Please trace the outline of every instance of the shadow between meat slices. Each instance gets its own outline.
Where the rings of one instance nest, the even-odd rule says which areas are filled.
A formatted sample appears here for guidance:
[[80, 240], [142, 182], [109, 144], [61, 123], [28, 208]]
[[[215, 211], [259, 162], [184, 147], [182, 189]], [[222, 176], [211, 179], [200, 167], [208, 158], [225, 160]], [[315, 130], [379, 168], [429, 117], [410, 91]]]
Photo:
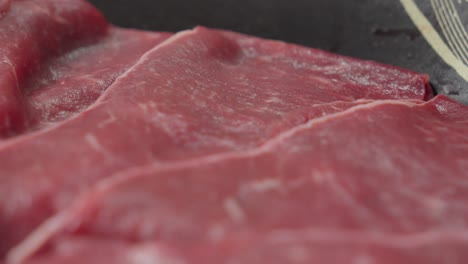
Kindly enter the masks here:
[[[124, 241], [151, 241], [186, 248], [195, 255], [200, 244], [215, 248], [206, 253], [225, 261], [231, 259], [247, 261], [242, 263], [268, 263], [274, 258], [266, 252], [277, 252], [279, 259], [294, 261], [288, 251], [301, 246], [306, 254], [293, 263], [310, 263], [319, 259], [327, 263], [337, 263], [347, 257], [368, 256], [378, 263], [389, 263], [388, 255], [402, 263], [422, 263], [433, 258], [446, 261], [451, 258], [465, 262], [468, 256], [464, 248], [468, 243], [466, 199], [468, 191], [467, 158], [468, 149], [466, 116], [468, 108], [440, 95], [427, 103], [391, 100], [360, 104], [339, 112], [316, 118], [278, 134], [258, 147], [243, 151], [227, 152], [184, 161], [155, 165], [116, 175], [100, 182], [87, 194], [76, 200], [73, 206], [51, 218], [10, 254], [11, 263], [28, 258], [33, 252], [49, 243], [75, 237], [103, 238]], [[248, 234], [239, 246], [243, 249], [252, 247], [251, 251], [211, 253], [238, 234]], [[316, 256], [307, 250], [315, 247], [322, 248]], [[183, 263], [205, 263], [192, 260], [191, 255]]]
[[176, 34], [143, 55], [137, 63], [117, 78], [95, 103], [84, 111], [58, 124], [0, 144], [0, 230], [6, 237], [6, 249], [15, 244], [48, 215], [68, 207], [78, 194], [86, 191], [97, 182], [119, 172], [156, 163], [162, 165], [227, 152], [255, 149], [270, 137], [316, 116], [305, 110], [318, 106], [325, 105], [336, 107], [317, 111], [320, 115], [334, 112], [375, 99], [397, 99], [420, 100], [428, 97], [427, 76], [388, 66], [343, 57], [308, 48], [205, 28], [197, 29]]

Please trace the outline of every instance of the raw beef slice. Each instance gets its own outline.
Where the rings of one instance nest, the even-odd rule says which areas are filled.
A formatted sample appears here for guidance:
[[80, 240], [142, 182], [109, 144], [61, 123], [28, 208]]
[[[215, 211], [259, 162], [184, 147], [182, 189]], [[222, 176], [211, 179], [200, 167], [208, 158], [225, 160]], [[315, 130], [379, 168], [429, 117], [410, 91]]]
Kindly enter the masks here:
[[[37, 27], [43, 22], [46, 31], [48, 26], [53, 24], [57, 17], [43, 16], [49, 12], [65, 13], [64, 17], [68, 19], [79, 18], [77, 22], [66, 24], [67, 21], [58, 21], [66, 28], [60, 29], [70, 35], [75, 31], [91, 31], [86, 33], [80, 33], [83, 37], [89, 35], [93, 37], [79, 40], [65, 40], [59, 45], [69, 45], [70, 47], [59, 46], [51, 53], [49, 58], [44, 57], [37, 62], [27, 61], [29, 68], [21, 79], [20, 86], [23, 94], [14, 100], [21, 104], [21, 113], [24, 118], [24, 126], [11, 127], [4, 131], [20, 133], [45, 127], [79, 112], [94, 102], [105, 89], [121, 74], [134, 64], [144, 53], [171, 35], [167, 33], [155, 33], [121, 29], [112, 27], [107, 31], [107, 24], [104, 20], [104, 30], [98, 34], [91, 34], [100, 24], [88, 24], [81, 20], [93, 22], [92, 18], [101, 16], [94, 8], [81, 1], [72, 1], [73, 5], [58, 1], [44, 2], [41, 7], [33, 1], [11, 2], [10, 12], [18, 12], [18, 8], [31, 8], [30, 13], [22, 19], [31, 24], [30, 20], [39, 21]], [[25, 43], [40, 43], [46, 39], [38, 39], [37, 33], [23, 36]], [[2, 233], [0, 243], [0, 255], [6, 250], [4, 245], [8, 243], [8, 234]], [[10, 87], [4, 86], [0, 96], [7, 94]], [[39, 221], [32, 217], [27, 224], [34, 225]], [[32, 51], [26, 49], [22, 51], [27, 55], [34, 51], [35, 47], [31, 47]], [[0, 197], [6, 197], [5, 203], [12, 200], [0, 192]], [[11, 177], [7, 172], [0, 177]], [[12, 19], [8, 13], [3, 19]], [[22, 233], [20, 225], [15, 232]], [[0, 107], [0, 111], [10, 109]], [[33, 26], [31, 30], [38, 31]], [[54, 27], [49, 30], [58, 30]], [[72, 9], [74, 16], [70, 15]], [[26, 27], [22, 23], [20, 27]], [[0, 21], [0, 26], [4, 21]], [[41, 215], [48, 212], [44, 211]]]
[[[162, 165], [156, 164], [101, 181], [66, 210], [51, 218], [10, 255], [11, 260], [23, 259], [52, 239], [52, 254], [38, 257], [44, 263], [55, 263], [74, 258], [78, 255], [97, 256], [86, 263], [189, 263], [193, 264], [222, 263], [258, 264], [263, 263], [380, 263], [440, 263], [463, 264], [468, 260], [468, 234], [465, 229], [468, 224], [467, 196], [468, 140], [467, 108], [445, 97], [440, 96], [427, 103], [400, 101], [379, 101], [354, 106], [346, 110], [315, 119], [285, 131], [254, 148], [248, 150], [217, 154]], [[126, 246], [127, 241], [141, 241]]]
[[50, 57], [76, 45], [81, 45], [93, 40], [107, 31], [108, 24], [100, 13], [86, 2], [78, 0], [26, 0], [22, 1], [4, 1], [0, 3], [2, 11], [0, 18], [0, 88], [0, 138], [18, 134], [28, 127], [28, 120], [24, 98], [24, 92], [22, 88], [28, 80], [29, 76], [40, 68], [41, 64]]
[[304, 110], [312, 106], [342, 101], [351, 103], [358, 99], [424, 99], [430, 96], [426, 76], [379, 64], [351, 59], [307, 48], [220, 31], [198, 28], [196, 30], [179, 33], [145, 54], [139, 61], [119, 77], [90, 108], [63, 122], [40, 131], [12, 139], [0, 145], [0, 230], [4, 238], [2, 252], [14, 245], [39, 223], [56, 211], [67, 207], [78, 192], [84, 191], [95, 182], [118, 172], [149, 164], [184, 160], [216, 153], [254, 148], [275, 134], [314, 117]]
[[114, 82], [116, 78], [137, 62], [140, 57], [146, 52], [170, 36], [168, 33], [156, 33], [122, 29], [111, 27], [108, 33], [90, 45], [78, 47], [48, 61], [42, 68], [40, 72], [26, 87], [26, 101], [28, 109], [29, 129], [38, 129], [65, 119], [85, 109], [97, 100], [104, 90]]

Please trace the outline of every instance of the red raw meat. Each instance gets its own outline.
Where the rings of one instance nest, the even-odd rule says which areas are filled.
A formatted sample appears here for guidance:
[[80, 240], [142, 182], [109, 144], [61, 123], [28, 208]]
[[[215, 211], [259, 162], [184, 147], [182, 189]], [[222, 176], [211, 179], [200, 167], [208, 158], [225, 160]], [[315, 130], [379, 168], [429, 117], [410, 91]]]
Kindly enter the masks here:
[[38, 129], [65, 119], [85, 109], [97, 100], [104, 90], [113, 83], [115, 79], [131, 67], [146, 52], [170, 36], [170, 33], [158, 33], [121, 29], [113, 27], [106, 36], [100, 38], [97, 43], [74, 49], [58, 57], [48, 61], [46, 66], [42, 66], [41, 71], [26, 88], [28, 92], [26, 98], [27, 103], [30, 129]]
[[3, 249], [9, 248], [42, 221], [56, 211], [67, 207], [78, 192], [84, 191], [96, 181], [122, 171], [149, 164], [183, 160], [226, 151], [237, 151], [253, 148], [285, 129], [314, 117], [304, 110], [314, 105], [332, 103], [338, 101], [353, 102], [359, 99], [424, 99], [430, 96], [426, 76], [384, 65], [347, 58], [312, 49], [225, 32], [199, 28], [193, 31], [179, 33], [145, 54], [139, 61], [119, 77], [91, 107], [70, 119], [40, 131], [12, 139], [0, 145], [0, 230], [6, 239]]
[[[25, 94], [20, 96], [21, 110], [27, 120], [27, 128], [20, 125], [22, 131], [40, 129], [76, 114], [83, 110], [95, 101], [106, 88], [120, 75], [136, 62], [144, 53], [171, 35], [167, 33], [157, 33], [111, 28], [109, 32], [105, 32], [90, 44], [82, 46], [70, 48], [58, 56], [50, 58], [44, 60], [39, 70], [35, 70], [30, 73], [31, 78], [23, 78], [25, 83], [22, 87]], [[25, 222], [27, 226], [34, 226], [41, 221], [44, 216], [50, 213], [46, 207], [33, 209], [26, 217]], [[4, 253], [9, 244], [19, 239], [16, 235], [11, 238], [4, 231], [0, 243], [0, 256]], [[0, 197], [4, 199], [2, 203], [7, 207], [15, 206], [15, 196], [11, 196], [3, 191], [0, 191]], [[9, 178], [19, 174], [14, 171], [6, 172], [5, 167], [0, 169], [0, 178]], [[21, 225], [17, 225], [13, 231], [21, 237], [28, 232], [28, 228], [23, 230]], [[43, 180], [37, 178], [30, 183], [22, 183], [32, 188], [41, 187], [33, 185]], [[0, 219], [0, 229], [8, 228], [4, 223], [5, 219]], [[38, 153], [30, 152], [31, 157], [39, 162], [38, 157], [34, 158]], [[40, 176], [33, 172], [29, 176], [33, 178]], [[87, 8], [80, 8], [81, 12], [89, 12]], [[8, 189], [6, 182], [0, 188]], [[2, 159], [0, 163], [5, 164], [8, 160]], [[11, 131], [21, 132], [10, 127]], [[17, 199], [21, 199], [24, 195], [20, 194]], [[25, 0], [23, 4], [32, 4]], [[0, 107], [0, 111], [9, 109]], [[58, 8], [52, 4], [51, 9]], [[5, 87], [6, 94], [9, 88]], [[78, 10], [76, 16], [80, 16]], [[3, 216], [6, 211], [2, 211]]]
[[[116, 259], [127, 259], [128, 263], [140, 263], [127, 258], [137, 255], [151, 263], [243, 263], [247, 264], [264, 263], [439, 263], [463, 264], [468, 260], [468, 232], [464, 229], [468, 223], [468, 211], [465, 204], [468, 194], [467, 176], [468, 130], [468, 108], [444, 97], [440, 96], [427, 103], [398, 100], [377, 101], [358, 105], [314, 119], [276, 135], [258, 147], [243, 151], [216, 154], [162, 165], [158, 164], [119, 175], [100, 182], [87, 194], [78, 199], [73, 206], [50, 219], [29, 238], [11, 257], [24, 257], [50, 240], [56, 239], [53, 259], [76, 254], [66, 245], [76, 246], [78, 251], [110, 250], [107, 256], [90, 259], [88, 263], [112, 262]], [[134, 244], [123, 250], [119, 249], [127, 241], [144, 241], [146, 245], [137, 253], [138, 245]], [[89, 247], [85, 244], [100, 243], [99, 239], [108, 239], [104, 246]]]
[[357, 264], [365, 263], [388, 264], [413, 264], [417, 263], [432, 264], [448, 263], [453, 264], [462, 264], [466, 262], [466, 242], [462, 243], [438, 232], [433, 232], [411, 235], [394, 235], [390, 233], [378, 233], [307, 230], [296, 231], [280, 231], [267, 234], [234, 234], [228, 239], [215, 242], [201, 242], [184, 245], [163, 244], [155, 241], [133, 242], [94, 238], [90, 239], [78, 238], [70, 240], [65, 239], [58, 241], [52, 255], [40, 256], [24, 263], [29, 264], [79, 264], [83, 263], [94, 264], [106, 263], [121, 264], [139, 264], [143, 263], [176, 264], [238, 263], [247, 264], [257, 264], [261, 263], [276, 264], [306, 264], [315, 263], [338, 264], [348, 263]]
[[[8, 264], [27, 259], [34, 263], [301, 263], [319, 262], [338, 263], [354, 254], [384, 261], [424, 261], [428, 255], [408, 256], [398, 248], [388, 248], [381, 238], [393, 234], [396, 241], [423, 237], [431, 227], [443, 238], [421, 250], [452, 246], [452, 256], [466, 259], [457, 249], [466, 243], [464, 233], [449, 230], [452, 224], [463, 225], [464, 214], [455, 204], [449, 206], [440, 191], [454, 185], [466, 165], [464, 160], [446, 160], [450, 169], [442, 171], [439, 163], [422, 164], [434, 151], [435, 144], [445, 144], [437, 153], [456, 155], [466, 153], [463, 145], [449, 153], [455, 142], [463, 142], [464, 125], [456, 114], [465, 115], [466, 109], [441, 97], [424, 105], [432, 95], [427, 76], [372, 62], [353, 59], [295, 45], [261, 39], [230, 32], [200, 28], [175, 35], [119, 29], [109, 25], [98, 11], [82, 0], [18, 0], [0, 2], [0, 57], [0, 138], [14, 137], [0, 141], [0, 260], [9, 251]], [[428, 125], [432, 122], [442, 124], [454, 134], [443, 143], [442, 132]], [[438, 185], [416, 185], [414, 175], [437, 181]], [[447, 194], [463, 198], [463, 185]], [[383, 184], [388, 193], [380, 200], [377, 183]], [[436, 172], [449, 172], [451, 177], [433, 179]], [[400, 206], [394, 210], [381, 207], [392, 203]], [[319, 240], [326, 235], [331, 236], [331, 241]], [[362, 236], [361, 240], [350, 240], [351, 236]], [[394, 258], [383, 258], [387, 254], [394, 254]], [[396, 216], [405, 215], [406, 222]]]
[[0, 9], [3, 11], [0, 20], [0, 41], [2, 45], [0, 49], [0, 88], [0, 138], [14, 135], [23, 131], [28, 127], [28, 120], [24, 98], [24, 86], [31, 74], [37, 71], [45, 60], [65, 50], [77, 45], [82, 45], [95, 39], [107, 31], [108, 25], [102, 15], [93, 7], [84, 1], [76, 0], [26, 0], [24, 1], [2, 1]]

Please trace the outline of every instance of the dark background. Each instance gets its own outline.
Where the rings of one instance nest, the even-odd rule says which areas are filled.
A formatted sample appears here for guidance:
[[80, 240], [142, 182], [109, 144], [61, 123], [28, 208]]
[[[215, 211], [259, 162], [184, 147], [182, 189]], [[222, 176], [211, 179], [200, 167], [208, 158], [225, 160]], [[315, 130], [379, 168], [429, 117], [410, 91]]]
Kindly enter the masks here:
[[421, 35], [405, 12], [400, 2], [396, 0], [377, 1], [373, 0], [201, 0], [197, 1], [189, 0], [90, 0], [109, 20], [118, 26], [160, 31], [176, 31], [191, 28], [197, 25], [226, 29], [263, 37], [301, 44], [359, 58], [368, 59], [403, 67], [430, 74], [433, 86], [440, 92], [444, 92], [448, 87], [453, 91], [454, 86], [460, 88], [467, 85], [452, 69], [443, 63]]

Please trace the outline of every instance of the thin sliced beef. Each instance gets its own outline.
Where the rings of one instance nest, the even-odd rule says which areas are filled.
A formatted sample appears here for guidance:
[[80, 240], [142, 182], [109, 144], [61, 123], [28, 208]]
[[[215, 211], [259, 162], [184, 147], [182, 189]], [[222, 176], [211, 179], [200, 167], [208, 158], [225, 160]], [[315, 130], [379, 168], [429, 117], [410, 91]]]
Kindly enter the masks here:
[[392, 99], [405, 98], [419, 100], [429, 97], [426, 76], [371, 62], [365, 62], [338, 56], [307, 48], [230, 33], [201, 28], [195, 30], [179, 33], [145, 54], [139, 61], [119, 77], [91, 107], [72, 118], [53, 127], [10, 140], [0, 145], [0, 231], [5, 239], [3, 249], [9, 248], [39, 223], [57, 210], [66, 207], [78, 192], [86, 190], [91, 184], [114, 173], [149, 164], [183, 160], [221, 152], [250, 149], [263, 142], [273, 135], [313, 116], [304, 116], [303, 110], [317, 104], [326, 104], [338, 101], [352, 102], [358, 99]]
[[93, 7], [84, 1], [78, 0], [25, 0], [23, 1], [3, 1], [1, 5], [3, 12], [0, 19], [0, 88], [0, 137], [8, 137], [21, 132], [28, 127], [28, 119], [24, 96], [24, 86], [30, 76], [40, 68], [42, 62], [55, 55], [73, 46], [85, 44], [107, 32], [108, 25], [102, 15]]
[[63, 54], [46, 62], [39, 74], [33, 78], [27, 86], [26, 102], [28, 109], [30, 129], [38, 129], [65, 119], [83, 110], [96, 101], [105, 89], [113, 83], [115, 79], [131, 67], [146, 52], [170, 36], [170, 33], [158, 33], [121, 29], [112, 27], [107, 34], [92, 44], [70, 50]]
[[[468, 255], [465, 249], [468, 245], [468, 211], [465, 203], [468, 193], [468, 170], [467, 108], [443, 96], [426, 103], [407, 101], [378, 101], [359, 105], [321, 117], [282, 132], [259, 146], [248, 150], [217, 154], [163, 165], [158, 164], [121, 174], [97, 184], [94, 189], [77, 200], [73, 206], [50, 219], [9, 256], [14, 258], [27, 256], [35, 249], [55, 240], [58, 257], [64, 252], [60, 241], [100, 238], [112, 241], [146, 241], [175, 252], [175, 260], [165, 259], [158, 246], [151, 246], [139, 255], [158, 263], [337, 263], [367, 261], [371, 263], [466, 263]], [[118, 250], [89, 263], [112, 262], [113, 257], [125, 259], [132, 249]], [[113, 244], [109, 242], [101, 247], [107, 251]], [[140, 263], [135, 260], [126, 263]]]

